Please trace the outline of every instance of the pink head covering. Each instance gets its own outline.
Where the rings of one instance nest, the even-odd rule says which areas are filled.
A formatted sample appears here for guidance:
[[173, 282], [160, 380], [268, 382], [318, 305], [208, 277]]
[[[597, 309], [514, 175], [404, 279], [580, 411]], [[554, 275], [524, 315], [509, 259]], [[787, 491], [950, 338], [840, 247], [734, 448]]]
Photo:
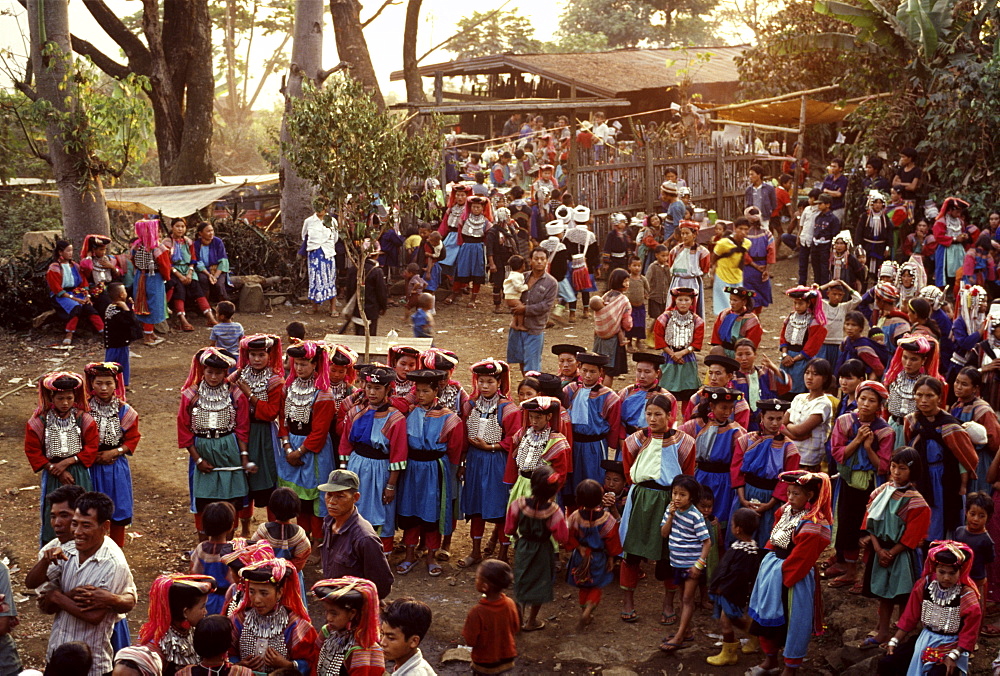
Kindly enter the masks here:
[[115, 655], [114, 660], [115, 665], [122, 661], [129, 661], [135, 664], [139, 669], [141, 676], [161, 676], [162, 672], [162, 660], [159, 654], [147, 647], [143, 646], [126, 646], [118, 651]]
[[159, 244], [159, 229], [160, 221], [157, 219], [143, 220], [135, 222], [134, 226], [136, 235], [140, 244], [149, 251], [153, 251]]
[[[310, 616], [301, 595], [298, 572], [294, 565], [286, 559], [275, 558], [248, 565], [240, 570], [240, 577], [249, 583], [259, 582], [276, 585], [280, 594], [279, 603], [288, 610], [309, 622]], [[250, 601], [250, 594], [245, 594], [241, 600], [236, 612], [246, 609]]]
[[88, 407], [84, 384], [84, 377], [74, 372], [58, 371], [49, 374], [38, 380], [38, 391], [39, 399], [35, 415], [42, 416], [51, 408], [51, 397], [56, 392], [73, 391], [75, 396], [74, 406], [82, 411], [87, 411]]
[[821, 325], [826, 325], [826, 321], [825, 312], [823, 308], [822, 297], [817, 285], [809, 286], [800, 285], [787, 290], [785, 294], [794, 299], [804, 299], [809, 303], [811, 312], [816, 322]]
[[891, 384], [903, 369], [902, 362], [902, 352], [907, 351], [915, 353], [925, 357], [921, 372], [939, 380], [944, 380], [939, 372], [939, 351], [937, 341], [922, 335], [915, 336], [908, 336], [897, 341], [896, 350], [885, 373], [883, 382]]
[[86, 364], [84, 372], [86, 379], [88, 395], [92, 394], [94, 379], [99, 376], [108, 375], [114, 377], [116, 381], [115, 396], [121, 403], [126, 403], [126, 394], [123, 369], [121, 365], [116, 362], [95, 362]]
[[[309, 359], [316, 364], [316, 387], [320, 390], [329, 390], [330, 386], [329, 368], [330, 362], [328, 348], [323, 342], [311, 340], [294, 342], [286, 351], [287, 355], [293, 358]], [[297, 377], [293, 366], [286, 380], [286, 387], [290, 387]]]
[[204, 372], [206, 366], [231, 368], [236, 365], [236, 359], [225, 350], [215, 347], [209, 346], [201, 349], [193, 356], [191, 365], [187, 379], [182, 389], [187, 389], [196, 385], [201, 382]]

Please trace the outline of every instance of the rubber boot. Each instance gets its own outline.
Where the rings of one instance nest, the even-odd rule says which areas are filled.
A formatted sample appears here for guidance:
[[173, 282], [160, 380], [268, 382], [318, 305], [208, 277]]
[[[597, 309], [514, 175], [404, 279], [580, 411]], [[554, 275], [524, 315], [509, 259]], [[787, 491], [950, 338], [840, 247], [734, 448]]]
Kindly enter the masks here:
[[744, 654], [753, 654], [759, 652], [760, 648], [759, 638], [756, 636], [749, 636], [747, 642], [743, 644], [741, 649]]
[[729, 643], [723, 642], [721, 651], [718, 655], [707, 657], [706, 662], [711, 665], [716, 666], [726, 666], [738, 664], [739, 660], [738, 647], [740, 643], [736, 642]]

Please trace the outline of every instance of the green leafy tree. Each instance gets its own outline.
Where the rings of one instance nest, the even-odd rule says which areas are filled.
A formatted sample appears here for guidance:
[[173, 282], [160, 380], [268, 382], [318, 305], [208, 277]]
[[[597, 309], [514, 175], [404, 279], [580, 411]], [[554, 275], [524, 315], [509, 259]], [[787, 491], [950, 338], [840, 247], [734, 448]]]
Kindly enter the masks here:
[[663, 46], [671, 44], [713, 44], [716, 40], [711, 30], [712, 22], [707, 18], [717, 4], [717, 0], [575, 0], [567, 5], [560, 21], [560, 33], [565, 36], [582, 33], [605, 34], [609, 48], [635, 47], [640, 45]]
[[405, 121], [381, 110], [363, 84], [341, 73], [329, 78], [323, 89], [304, 82], [302, 98], [291, 100], [291, 110], [286, 116], [286, 126], [292, 142], [283, 144], [283, 151], [299, 175], [316, 186], [318, 194], [328, 199], [338, 218], [338, 230], [357, 275], [357, 306], [365, 329], [367, 358], [370, 330], [365, 310], [364, 261], [371, 246], [391, 224], [391, 217], [377, 226], [370, 217], [376, 197], [389, 209], [419, 213], [428, 208], [433, 197], [414, 189], [426, 178], [437, 174], [440, 137], [439, 124], [429, 124], [414, 132], [405, 125]]
[[457, 60], [506, 53], [527, 53], [540, 51], [541, 43], [534, 39], [534, 27], [529, 19], [513, 12], [477, 12], [460, 19], [457, 23], [456, 36], [448, 42], [447, 49], [456, 55]]

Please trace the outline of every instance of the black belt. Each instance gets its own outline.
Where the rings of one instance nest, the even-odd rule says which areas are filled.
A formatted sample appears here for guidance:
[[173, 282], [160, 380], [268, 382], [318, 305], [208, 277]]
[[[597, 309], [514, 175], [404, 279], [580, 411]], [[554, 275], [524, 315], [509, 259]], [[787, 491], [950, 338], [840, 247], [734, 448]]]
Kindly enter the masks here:
[[734, 350], [735, 348], [735, 343], [731, 341], [722, 340], [721, 343], [722, 347], [727, 350]]
[[749, 485], [762, 490], [773, 491], [776, 487], [778, 483], [778, 479], [767, 479], [751, 474], [745, 474], [744, 477], [745, 483], [749, 484]]
[[662, 491], [667, 492], [671, 490], [670, 486], [664, 486], [652, 480], [648, 480], [646, 481], [640, 482], [636, 485], [640, 487], [650, 489]]
[[530, 471], [522, 470], [519, 473], [520, 476], [530, 480], [532, 476], [533, 472], [534, 471]]
[[579, 434], [574, 431], [573, 436], [574, 443], [578, 441], [581, 442], [594, 442], [604, 440], [607, 438], [607, 434]]
[[430, 450], [426, 449], [410, 448], [408, 459], [418, 461], [435, 461], [445, 456], [447, 451]]
[[904, 422], [905, 416], [902, 416], [891, 414], [889, 416], [890, 421], [894, 422], [898, 424], [903, 424]]
[[[670, 349], [675, 352], [680, 351], [687, 349], [688, 349], [689, 346], [670, 346]], [[722, 344], [725, 346], [725, 343]], [[731, 349], [733, 348], [729, 348], [727, 349]], [[731, 342], [730, 345], [732, 345]]]
[[382, 453], [369, 444], [358, 442], [352, 442], [353, 452], [363, 457], [379, 460], [386, 460], [390, 457], [388, 453]]
[[290, 433], [299, 436], [308, 436], [311, 432], [311, 421], [307, 423], [302, 423], [289, 420], [287, 423], [287, 428]]
[[641, 428], [640, 427], [625, 423], [625, 429], [627, 434], [631, 434], [639, 430]]
[[724, 462], [704, 461], [697, 461], [697, 468], [703, 471], [711, 473], [729, 473], [731, 468], [729, 464]]
[[123, 445], [120, 442], [116, 444], [107, 444], [101, 443], [98, 448], [99, 452], [111, 450]]
[[791, 344], [786, 346], [789, 351], [801, 352], [803, 349], [803, 345], [799, 344], [800, 345], [791, 345]]
[[484, 239], [483, 237], [478, 237], [462, 235], [463, 240], [463, 244], [470, 243], [482, 243]]
[[219, 439], [227, 436], [233, 433], [233, 431], [212, 430], [207, 432], [201, 433], [195, 433], [194, 436], [198, 438], [211, 439]]

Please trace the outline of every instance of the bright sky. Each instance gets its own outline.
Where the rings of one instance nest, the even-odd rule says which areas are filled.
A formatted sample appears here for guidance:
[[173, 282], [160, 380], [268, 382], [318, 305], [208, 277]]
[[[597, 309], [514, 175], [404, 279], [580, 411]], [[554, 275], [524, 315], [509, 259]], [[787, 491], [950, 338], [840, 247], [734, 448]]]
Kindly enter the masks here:
[[[370, 53], [384, 96], [395, 91], [401, 100], [405, 99], [405, 89], [402, 82], [389, 83], [390, 72], [402, 68], [402, 43], [406, 6], [406, 0], [397, 0], [398, 4], [387, 8], [365, 31]], [[457, 20], [476, 11], [476, 5], [465, 0], [423, 0], [418, 38], [418, 56], [453, 34]], [[12, 51], [22, 67], [26, 56], [28, 27], [26, 12], [16, 0], [0, 0], [0, 48]], [[511, 0], [504, 9], [521, 13], [533, 21], [536, 39], [548, 39], [557, 30], [560, 11], [565, 0]], [[118, 47], [95, 22], [81, 0], [69, 0], [71, 29], [73, 33], [87, 39], [113, 57], [120, 54]], [[324, 29], [324, 67], [333, 67], [338, 61], [330, 14], [326, 11], [326, 25]], [[261, 64], [280, 42], [280, 37], [272, 36], [264, 39], [255, 38], [253, 52], [260, 55]], [[269, 97], [263, 94], [256, 107], [269, 107], [279, 101], [280, 73], [268, 80]], [[106, 0], [109, 7], [123, 16], [139, 11], [139, 3], [134, 0]], [[381, 0], [367, 0], [360, 15], [365, 20], [381, 5]], [[444, 50], [439, 50], [420, 63], [425, 64], [448, 60], [453, 56]], [[496, 3], [481, 7], [479, 11], [489, 11], [496, 8]]]

